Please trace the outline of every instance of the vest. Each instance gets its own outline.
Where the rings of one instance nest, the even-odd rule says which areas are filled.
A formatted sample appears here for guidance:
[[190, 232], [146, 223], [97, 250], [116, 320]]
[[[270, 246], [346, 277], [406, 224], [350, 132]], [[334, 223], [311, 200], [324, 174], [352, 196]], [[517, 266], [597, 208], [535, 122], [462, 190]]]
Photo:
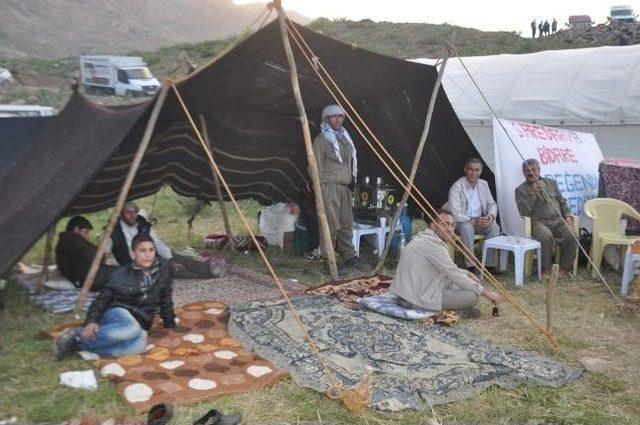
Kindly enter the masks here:
[[[132, 261], [130, 254], [130, 248], [127, 243], [126, 238], [122, 229], [120, 220], [119, 219], [111, 236], [112, 244], [112, 253], [117, 260], [118, 264], [122, 266], [130, 264]], [[150, 234], [152, 224], [142, 217], [139, 214], [136, 219], [137, 223], [138, 234], [145, 233]]]

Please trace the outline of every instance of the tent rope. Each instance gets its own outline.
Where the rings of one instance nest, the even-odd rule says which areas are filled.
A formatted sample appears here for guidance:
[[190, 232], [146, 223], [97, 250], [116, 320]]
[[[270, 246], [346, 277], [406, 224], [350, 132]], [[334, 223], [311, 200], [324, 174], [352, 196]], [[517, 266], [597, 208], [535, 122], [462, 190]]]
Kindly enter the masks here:
[[[337, 103], [344, 108], [343, 103], [347, 104], [378, 146], [396, 168], [407, 182], [405, 183], [383, 158], [350, 114], [346, 114], [349, 120], [372, 151], [397, 181], [408, 189], [412, 198], [432, 222], [437, 216], [436, 210], [418, 188], [413, 184], [393, 157], [369, 128], [326, 69], [293, 24], [287, 19], [289, 31], [296, 44], [322, 83]], [[452, 238], [455, 247], [469, 260], [474, 264], [494, 287], [542, 334], [548, 346], [557, 351], [558, 345], [552, 332], [546, 330], [520, 302], [491, 274], [485, 268], [477, 258], [461, 241], [455, 233]], [[333, 89], [328, 86], [327, 79], [332, 83]], [[321, 74], [320, 69], [326, 74], [326, 78]], [[343, 102], [341, 102], [336, 92], [341, 96]], [[413, 191], [417, 193], [421, 199], [417, 198]]]
[[248, 222], [227, 182], [214, 158], [211, 148], [205, 141], [200, 131], [196, 125], [174, 81], [168, 80], [167, 83], [174, 91], [183, 111], [207, 157], [209, 163], [213, 173], [217, 175], [236, 211], [257, 249], [262, 260], [287, 304], [299, 328], [302, 332], [305, 339], [327, 373], [330, 389], [328, 393], [341, 395], [344, 391], [342, 384], [329, 366], [317, 345], [309, 333], [300, 316], [291, 301], [289, 295], [278, 276], [257, 239], [255, 234]]
[[[574, 234], [573, 230], [562, 216], [560, 208], [553, 203], [550, 203], [554, 210], [562, 220], [580, 250], [587, 259], [589, 263], [614, 300], [614, 301], [619, 302], [619, 298], [612, 289], [585, 249], [580, 243], [578, 236]], [[459, 61], [475, 87], [486, 104], [491, 114], [498, 122], [502, 130], [507, 136], [510, 142], [523, 162], [526, 159], [506, 129], [502, 121], [497, 115], [492, 106], [465, 64], [460, 56], [456, 53]], [[543, 186], [542, 190], [547, 199], [549, 199], [550, 195], [547, 188]]]

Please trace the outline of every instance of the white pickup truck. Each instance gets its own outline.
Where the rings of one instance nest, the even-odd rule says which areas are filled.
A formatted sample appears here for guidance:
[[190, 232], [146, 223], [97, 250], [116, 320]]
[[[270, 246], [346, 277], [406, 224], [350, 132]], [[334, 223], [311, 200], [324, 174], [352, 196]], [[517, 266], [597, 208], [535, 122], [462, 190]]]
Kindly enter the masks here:
[[632, 22], [630, 23], [636, 22], [637, 15], [634, 12], [632, 7], [628, 5], [615, 5], [610, 7], [610, 15], [609, 19], [613, 22]]
[[151, 73], [141, 57], [114, 56], [102, 55], [80, 56], [81, 79], [87, 93], [99, 93], [114, 94], [120, 96], [143, 96], [156, 94], [160, 87], [160, 83]]

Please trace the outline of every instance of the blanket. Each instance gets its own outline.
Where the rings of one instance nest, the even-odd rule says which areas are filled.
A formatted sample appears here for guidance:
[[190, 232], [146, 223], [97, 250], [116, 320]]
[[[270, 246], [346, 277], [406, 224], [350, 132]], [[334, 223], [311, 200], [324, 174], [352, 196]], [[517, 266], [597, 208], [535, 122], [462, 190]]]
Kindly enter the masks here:
[[346, 388], [356, 385], [364, 375], [367, 365], [373, 368], [374, 387], [369, 406], [380, 410], [423, 409], [429, 405], [451, 402], [475, 395], [491, 385], [498, 385], [509, 388], [527, 383], [558, 387], [577, 377], [581, 371], [530, 352], [508, 347], [497, 347], [462, 327], [425, 326], [420, 323], [398, 319], [363, 310], [354, 310], [330, 297], [304, 295], [293, 299], [293, 304], [325, 359], [328, 366], [324, 368], [313, 353], [296, 325], [291, 312], [283, 301], [263, 303], [256, 302], [231, 306], [229, 332], [246, 348], [252, 350], [278, 367], [288, 369], [296, 384], [326, 393], [331, 377], [337, 377]]
[[313, 295], [330, 295], [344, 302], [351, 303], [356, 303], [359, 298], [387, 293], [392, 280], [389, 276], [378, 274], [370, 278], [366, 278], [362, 277], [353, 279], [331, 282], [326, 283], [318, 287], [307, 290], [306, 293]]
[[204, 301], [185, 306], [176, 310], [180, 325], [172, 329], [164, 329], [156, 323], [149, 333], [149, 344], [145, 354], [113, 358], [104, 357], [96, 361], [101, 374], [116, 383], [119, 393], [130, 406], [140, 412], [149, 410], [155, 404], [168, 401], [177, 404], [190, 404], [219, 395], [241, 392], [270, 385], [287, 375], [286, 371], [277, 369], [269, 362], [242, 348], [239, 342], [230, 337], [227, 331], [227, 316], [225, 303]]

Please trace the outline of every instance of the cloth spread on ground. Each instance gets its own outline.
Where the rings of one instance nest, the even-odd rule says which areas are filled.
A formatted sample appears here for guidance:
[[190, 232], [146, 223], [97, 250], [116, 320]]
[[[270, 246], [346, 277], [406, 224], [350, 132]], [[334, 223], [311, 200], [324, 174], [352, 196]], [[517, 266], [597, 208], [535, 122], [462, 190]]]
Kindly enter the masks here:
[[[37, 286], [42, 273], [23, 273], [16, 275], [16, 281], [27, 289], [29, 296], [29, 302], [34, 305], [38, 306], [51, 313], [62, 313], [69, 312], [73, 310], [81, 292], [80, 288], [76, 288], [71, 283], [62, 276], [55, 270], [44, 284], [44, 288], [41, 294], [37, 294]], [[97, 293], [89, 292], [82, 310], [86, 311], [97, 295]], [[69, 284], [72, 289], [69, 289]]]
[[251, 349], [278, 367], [287, 369], [297, 384], [321, 392], [326, 392], [330, 376], [337, 376], [345, 387], [352, 387], [363, 377], [366, 365], [374, 368], [374, 386], [369, 406], [380, 410], [423, 409], [430, 404], [447, 403], [475, 395], [491, 385], [498, 385], [509, 388], [525, 383], [539, 384], [557, 387], [578, 376], [582, 372], [533, 353], [511, 348], [494, 346], [466, 329], [435, 326], [425, 326], [420, 323], [405, 321], [362, 310], [354, 310], [329, 297], [304, 295], [294, 299], [293, 304], [313, 339], [318, 345], [331, 370], [325, 370], [314, 355], [296, 324], [291, 312], [284, 302], [266, 303], [251, 303], [230, 306], [229, 332], [247, 349]]
[[286, 371], [276, 369], [271, 363], [242, 348], [239, 342], [229, 336], [227, 329], [228, 316], [225, 303], [201, 301], [176, 309], [180, 324], [175, 328], [164, 329], [155, 325], [149, 332], [149, 345], [145, 354], [113, 358], [103, 357], [97, 361], [101, 374], [116, 383], [118, 391], [126, 402], [138, 411], [147, 411], [155, 404], [166, 401], [178, 404], [189, 404], [220, 395], [241, 392], [270, 385], [287, 375]]
[[[175, 305], [182, 305], [207, 299], [213, 299], [228, 303], [238, 303], [259, 300], [277, 300], [282, 299], [282, 295], [270, 276], [257, 273], [243, 267], [234, 265], [228, 265], [227, 274], [224, 278], [205, 279], [173, 280], [173, 296]], [[305, 286], [301, 284], [282, 280], [283, 285], [291, 297], [304, 292]]]
[[369, 278], [354, 278], [356, 279], [328, 282], [321, 286], [307, 290], [306, 293], [312, 295], [330, 295], [344, 302], [351, 303], [356, 303], [359, 298], [387, 293], [390, 285], [392, 281], [391, 277], [379, 274]]

